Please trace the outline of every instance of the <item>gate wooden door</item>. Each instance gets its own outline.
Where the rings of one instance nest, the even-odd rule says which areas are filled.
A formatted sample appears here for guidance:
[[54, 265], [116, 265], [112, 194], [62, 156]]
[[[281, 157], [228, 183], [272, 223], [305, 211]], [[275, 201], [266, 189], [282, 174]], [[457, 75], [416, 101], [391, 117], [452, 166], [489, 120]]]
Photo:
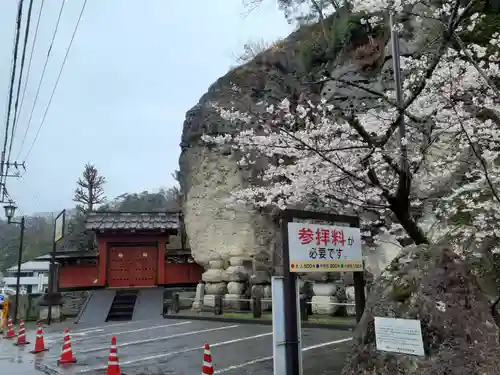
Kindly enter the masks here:
[[157, 277], [157, 248], [153, 246], [119, 246], [109, 248], [108, 273], [108, 287], [142, 287], [155, 286]]

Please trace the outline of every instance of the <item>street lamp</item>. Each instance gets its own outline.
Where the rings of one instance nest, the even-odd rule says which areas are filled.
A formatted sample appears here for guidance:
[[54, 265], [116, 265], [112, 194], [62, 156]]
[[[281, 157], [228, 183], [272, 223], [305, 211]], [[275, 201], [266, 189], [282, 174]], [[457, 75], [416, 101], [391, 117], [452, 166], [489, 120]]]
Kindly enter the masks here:
[[11, 223], [11, 221], [14, 215], [17, 208], [16, 206], [11, 203], [8, 203], [10, 204], [4, 206], [5, 214], [8, 220], [8, 223]]
[[22, 260], [23, 247], [25, 224], [25, 219], [23, 215], [20, 222], [13, 222], [12, 219], [14, 215], [17, 208], [13, 203], [8, 203], [10, 204], [4, 206], [5, 215], [9, 224], [16, 224], [20, 225], [20, 237], [18, 255], [17, 273], [16, 284], [16, 299], [14, 307], [14, 315], [13, 320], [15, 325], [17, 321], [19, 303], [20, 289], [21, 266]]

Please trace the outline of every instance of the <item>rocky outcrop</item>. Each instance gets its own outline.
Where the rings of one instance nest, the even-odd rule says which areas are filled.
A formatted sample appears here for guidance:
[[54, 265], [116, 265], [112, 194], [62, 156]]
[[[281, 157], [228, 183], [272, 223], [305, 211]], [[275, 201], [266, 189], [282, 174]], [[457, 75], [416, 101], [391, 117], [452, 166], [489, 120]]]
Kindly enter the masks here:
[[[383, 30], [373, 35], [370, 42], [365, 30], [353, 30], [343, 48], [328, 56], [312, 60], [304, 73], [303, 46], [320, 34], [318, 24], [302, 28], [274, 47], [258, 56], [250, 63], [232, 70], [212, 85], [196, 106], [187, 113], [182, 136], [179, 177], [185, 200], [184, 208], [186, 229], [194, 259], [206, 268], [203, 278], [206, 284], [205, 302], [210, 304], [216, 294], [225, 295], [234, 300], [238, 294], [245, 300], [251, 293], [251, 289], [244, 287], [250, 281], [255, 281], [255, 285], [265, 286], [269, 281], [270, 274], [277, 265], [271, 261], [276, 258], [273, 253], [279, 246], [276, 241], [277, 227], [270, 216], [245, 207], [228, 208], [226, 200], [232, 192], [254, 183], [260, 165], [250, 170], [238, 166], [239, 155], [229, 147], [220, 148], [209, 146], [200, 141], [203, 134], [212, 135], [237, 132], [241, 130], [232, 128], [218, 116], [213, 108], [214, 103], [227, 108], [235, 108], [247, 112], [257, 112], [263, 110], [259, 102], [273, 101], [303, 93], [311, 100], [323, 97], [339, 108], [349, 110], [355, 107], [370, 109], [380, 107], [380, 103], [374, 92], [382, 92], [393, 87], [390, 56], [391, 51], [387, 32]], [[393, 237], [387, 244], [363, 248], [367, 270], [376, 277], [400, 249]], [[335, 310], [333, 279], [317, 280], [315, 302], [316, 310], [331, 313]], [[411, 31], [407, 40], [401, 40], [401, 51], [412, 53], [422, 41], [423, 32], [416, 36]], [[323, 85], [312, 85], [303, 83], [323, 76], [325, 71], [330, 71], [331, 81]], [[415, 25], [409, 20], [408, 30], [425, 30], [433, 25]], [[358, 52], [368, 45], [375, 50], [368, 57]], [[335, 17], [331, 17], [327, 22], [335, 22]], [[304, 276], [314, 282], [314, 277]], [[257, 257], [268, 261], [259, 261]]]
[[227, 299], [233, 301], [240, 299], [247, 300], [251, 294], [251, 286], [259, 285], [263, 288], [270, 283], [273, 254], [276, 246], [277, 225], [270, 216], [260, 214], [246, 207], [228, 208], [227, 199], [231, 192], [246, 186], [252, 181], [252, 175], [256, 170], [242, 170], [237, 164], [238, 156], [230, 149], [209, 148], [199, 140], [203, 134], [233, 133], [239, 130], [227, 126], [214, 111], [211, 104], [216, 103], [223, 106], [250, 108], [256, 107], [255, 89], [265, 90], [279, 97], [285, 98], [289, 89], [279, 81], [284, 79], [278, 71], [272, 72], [266, 71], [261, 64], [254, 63], [233, 70], [213, 84], [197, 105], [187, 113], [183, 131], [180, 161], [180, 183], [185, 196], [184, 210], [186, 230], [195, 261], [207, 268], [202, 278], [206, 286], [204, 301], [210, 306], [216, 295], [226, 295]]
[[[491, 313], [491, 306], [478, 284], [472, 265], [458, 256], [450, 245], [436, 245], [429, 247], [424, 245], [407, 247], [391, 263], [374, 285], [367, 302], [365, 313], [355, 332], [355, 340], [352, 352], [343, 370], [342, 375], [376, 375], [416, 374], [423, 375], [448, 374], [500, 374], [500, 359], [499, 330], [495, 323]], [[416, 319], [420, 319], [425, 352], [423, 357], [377, 351], [374, 327], [374, 317], [386, 317]]]

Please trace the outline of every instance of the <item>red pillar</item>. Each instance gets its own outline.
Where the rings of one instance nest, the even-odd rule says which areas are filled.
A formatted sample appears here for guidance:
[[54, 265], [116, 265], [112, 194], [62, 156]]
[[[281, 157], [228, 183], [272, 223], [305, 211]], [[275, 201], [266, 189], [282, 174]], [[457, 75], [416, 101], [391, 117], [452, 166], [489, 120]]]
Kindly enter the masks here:
[[165, 283], [165, 256], [167, 239], [160, 239], [158, 243], [158, 281], [158, 285], [164, 285]]
[[98, 242], [99, 253], [98, 268], [99, 266], [98, 275], [98, 282], [94, 285], [99, 286], [105, 286], [107, 273], [107, 244], [105, 240], [99, 239]]

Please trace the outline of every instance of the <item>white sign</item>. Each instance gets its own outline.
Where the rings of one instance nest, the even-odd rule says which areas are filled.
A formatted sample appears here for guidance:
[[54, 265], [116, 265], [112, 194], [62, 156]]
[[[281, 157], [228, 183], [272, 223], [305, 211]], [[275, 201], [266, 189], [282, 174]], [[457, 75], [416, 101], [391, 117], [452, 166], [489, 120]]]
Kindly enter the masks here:
[[359, 228], [355, 228], [335, 225], [327, 225], [291, 222], [288, 225], [288, 233], [290, 268], [290, 272], [331, 272], [362, 271], [363, 267], [361, 247], [361, 233]]
[[64, 229], [65, 213], [63, 210], [56, 218], [55, 222], [54, 237], [54, 241], [57, 242], [63, 238], [64, 236]]
[[383, 351], [401, 353], [421, 356], [425, 356], [422, 337], [420, 320], [388, 318], [380, 317], [375, 317], [375, 332], [377, 349]]

